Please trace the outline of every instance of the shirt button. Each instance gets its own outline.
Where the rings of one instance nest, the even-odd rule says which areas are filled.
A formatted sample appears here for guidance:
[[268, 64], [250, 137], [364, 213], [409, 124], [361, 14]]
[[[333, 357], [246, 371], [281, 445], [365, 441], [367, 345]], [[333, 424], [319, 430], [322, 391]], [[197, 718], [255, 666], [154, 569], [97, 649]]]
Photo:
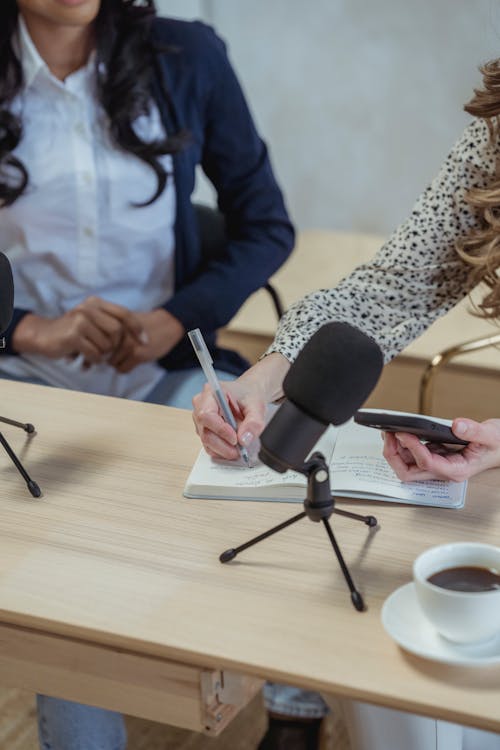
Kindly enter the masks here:
[[75, 124], [74, 128], [76, 133], [80, 135], [85, 136], [86, 134], [86, 129], [84, 123], [80, 121]]
[[92, 182], [92, 176], [90, 172], [88, 171], [84, 171], [83, 174], [83, 180], [85, 184], [90, 185]]
[[83, 232], [85, 236], [90, 238], [94, 236], [94, 229], [93, 231], [92, 227], [86, 226], [85, 228], [84, 226]]

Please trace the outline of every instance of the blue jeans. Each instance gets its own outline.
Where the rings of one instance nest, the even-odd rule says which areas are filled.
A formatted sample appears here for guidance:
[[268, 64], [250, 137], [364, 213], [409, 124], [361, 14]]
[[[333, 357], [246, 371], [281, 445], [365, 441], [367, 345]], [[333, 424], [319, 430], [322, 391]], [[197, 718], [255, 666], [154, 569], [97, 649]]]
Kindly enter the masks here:
[[123, 716], [119, 713], [42, 695], [37, 695], [39, 741], [41, 750], [125, 750], [127, 742], [127, 735]]
[[[127, 741], [125, 725], [122, 715], [118, 713], [69, 701], [40, 695], [37, 699], [40, 747], [44, 750], [125, 750]], [[319, 694], [280, 684], [269, 683], [264, 686], [264, 698], [267, 709], [272, 712], [294, 717], [309, 718], [320, 718], [328, 713], [328, 707]], [[166, 372], [164, 376], [143, 401], [191, 410], [191, 399], [197, 393], [201, 391], [206, 381], [203, 373], [198, 367], [184, 371]], [[14, 378], [0, 373], [0, 377], [38, 384], [47, 385], [43, 380]], [[217, 370], [218, 377], [222, 380], [233, 380], [233, 375]]]

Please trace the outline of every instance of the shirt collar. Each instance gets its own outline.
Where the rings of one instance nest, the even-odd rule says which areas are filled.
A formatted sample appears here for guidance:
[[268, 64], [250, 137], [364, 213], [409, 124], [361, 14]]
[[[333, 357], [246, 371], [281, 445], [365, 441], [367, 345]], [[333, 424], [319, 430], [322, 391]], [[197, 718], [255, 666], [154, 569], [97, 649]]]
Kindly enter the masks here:
[[24, 84], [27, 88], [32, 84], [38, 73], [42, 70], [50, 75], [50, 72], [47, 65], [38, 52], [30, 36], [24, 20], [21, 14], [18, 15], [18, 42], [24, 80]]
[[[18, 15], [18, 27], [17, 44], [22, 66], [24, 83], [25, 88], [28, 88], [34, 81], [37, 76], [41, 72], [61, 85], [63, 84], [55, 79], [47, 64], [40, 55], [30, 35], [25, 22], [21, 14]], [[96, 53], [93, 49], [84, 68], [72, 74], [65, 80], [69, 81], [73, 76], [77, 79], [88, 82], [93, 75]]]

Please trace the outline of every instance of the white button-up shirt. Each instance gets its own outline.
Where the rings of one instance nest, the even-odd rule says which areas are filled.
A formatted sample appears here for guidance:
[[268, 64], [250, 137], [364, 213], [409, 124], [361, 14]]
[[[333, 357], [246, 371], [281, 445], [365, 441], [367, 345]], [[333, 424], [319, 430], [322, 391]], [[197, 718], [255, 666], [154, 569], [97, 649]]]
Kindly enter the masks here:
[[[0, 249], [6, 252], [13, 267], [16, 306], [42, 316], [58, 317], [93, 294], [136, 311], [149, 311], [162, 305], [172, 296], [174, 288], [174, 226], [176, 209], [171, 156], [162, 157], [162, 164], [170, 175], [164, 192], [152, 205], [136, 208], [130, 204], [147, 201], [155, 192], [157, 181], [154, 171], [138, 158], [118, 148], [110, 140], [107, 117], [95, 96], [94, 59], [62, 82], [52, 75], [36, 49], [20, 17], [18, 41], [24, 76], [24, 88], [12, 103], [12, 110], [22, 117], [23, 137], [14, 153], [28, 169], [29, 183], [23, 195], [11, 206], [0, 209]], [[53, 360], [37, 355], [1, 356], [0, 371], [16, 376], [40, 378], [53, 385], [92, 392], [141, 399], [152, 389], [164, 372], [156, 363], [144, 363], [127, 374], [120, 374], [104, 362], [82, 370], [82, 360]], [[137, 119], [133, 127], [144, 140], [162, 138], [165, 134], [158, 110], [152, 101], [150, 114]]]

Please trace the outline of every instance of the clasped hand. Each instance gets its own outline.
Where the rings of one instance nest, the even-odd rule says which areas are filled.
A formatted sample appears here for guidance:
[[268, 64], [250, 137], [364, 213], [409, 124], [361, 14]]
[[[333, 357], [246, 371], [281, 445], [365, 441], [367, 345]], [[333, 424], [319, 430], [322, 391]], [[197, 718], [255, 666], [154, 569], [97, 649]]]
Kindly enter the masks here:
[[57, 318], [46, 318], [31, 314], [26, 315], [15, 329], [13, 336], [13, 348], [20, 353], [37, 353], [54, 359], [83, 357], [83, 366], [87, 368], [101, 362], [106, 362], [120, 372], [129, 372], [142, 362], [153, 361], [167, 354], [183, 336], [185, 330], [179, 321], [163, 309], [157, 309], [150, 312], [133, 312], [124, 307], [102, 299], [96, 296], [92, 296]]

